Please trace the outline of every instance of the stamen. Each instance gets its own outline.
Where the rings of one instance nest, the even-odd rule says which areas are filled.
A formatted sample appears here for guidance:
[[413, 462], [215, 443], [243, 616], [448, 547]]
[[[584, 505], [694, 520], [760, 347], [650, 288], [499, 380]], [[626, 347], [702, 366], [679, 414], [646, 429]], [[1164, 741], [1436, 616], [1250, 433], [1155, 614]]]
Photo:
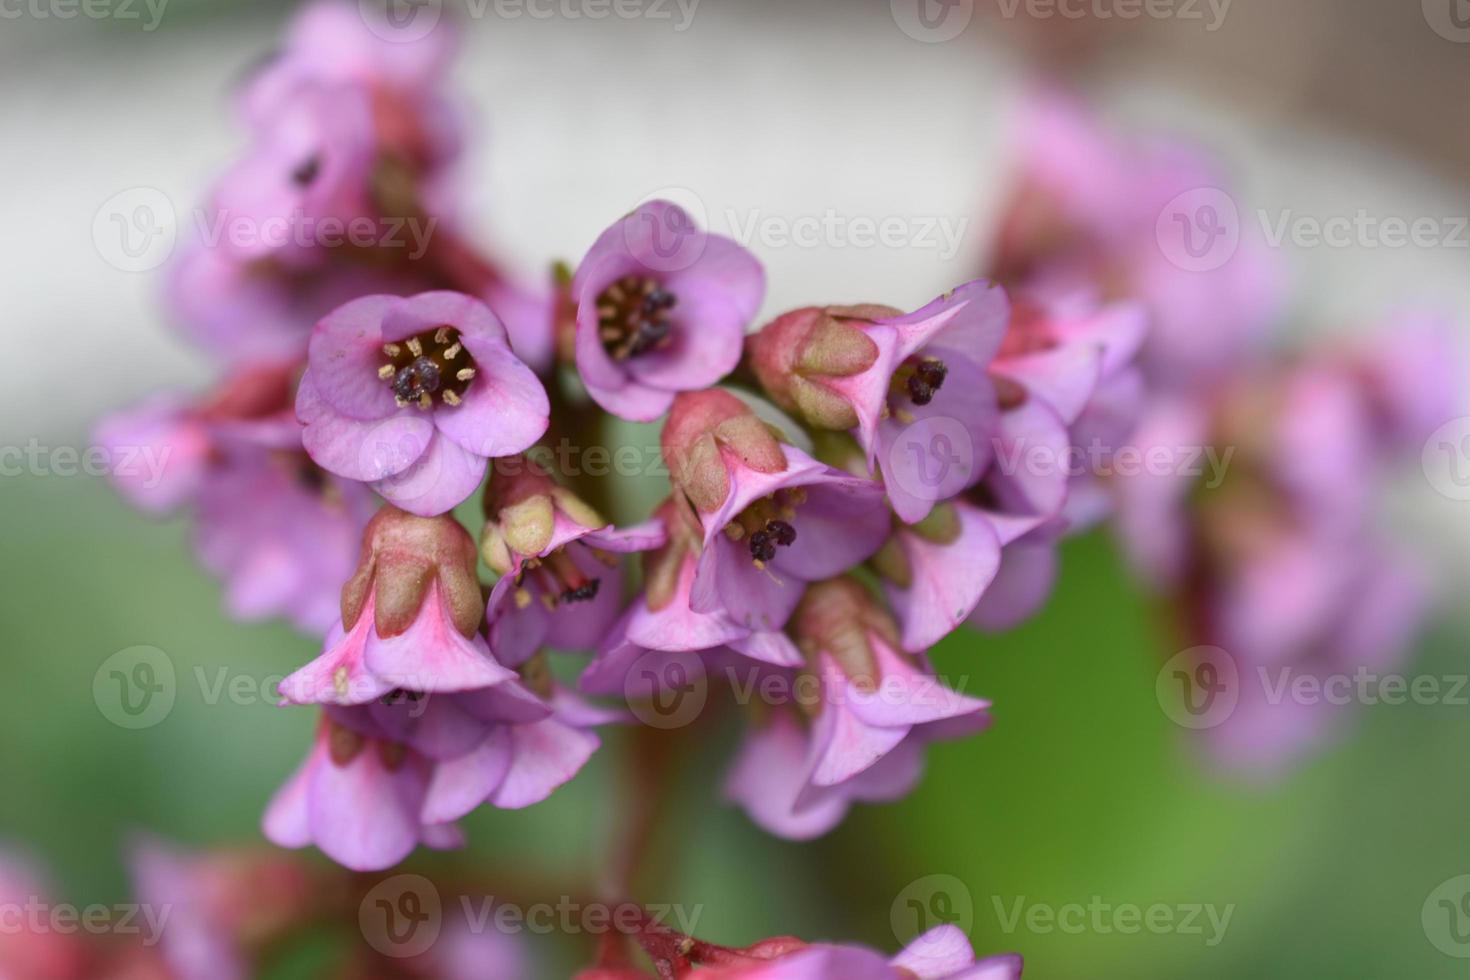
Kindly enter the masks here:
[[406, 341], [406, 345], [413, 356], [417, 357], [422, 356], [423, 350], [422, 343], [418, 337], [411, 337]]
[[402, 352], [402, 348], [397, 343], [387, 343], [383, 345], [383, 351], [389, 358], [398, 358]]
[[599, 323], [599, 336], [608, 352], [616, 360], [626, 360], [667, 346], [672, 337], [673, 324], [669, 318], [670, 311], [677, 305], [677, 297], [650, 277], [628, 276], [612, 284], [598, 298], [596, 306]]
[[441, 327], [435, 331], [434, 338], [435, 342], [443, 345], [448, 343], [449, 337], [449, 327]]
[[476, 369], [472, 368], [463, 368], [458, 371], [455, 376], [457, 380], [464, 381], [470, 380], [476, 376]]
[[453, 407], [462, 404], [462, 399], [451, 390], [445, 390], [442, 395], [443, 401], [447, 404]]
[[391, 364], [383, 364], [378, 371], [378, 378], [386, 380], [395, 376], [396, 372], [394, 368]]
[[[447, 324], [406, 339], [401, 343], [384, 344], [383, 351], [390, 361], [377, 369], [378, 377], [389, 384], [399, 408], [414, 405], [423, 410], [431, 410], [436, 403], [434, 395], [439, 393], [443, 403], [452, 407], [462, 404], [465, 391], [478, 372], [473, 359], [462, 355], [464, 350], [456, 330]], [[457, 365], [449, 364], [458, 357]]]

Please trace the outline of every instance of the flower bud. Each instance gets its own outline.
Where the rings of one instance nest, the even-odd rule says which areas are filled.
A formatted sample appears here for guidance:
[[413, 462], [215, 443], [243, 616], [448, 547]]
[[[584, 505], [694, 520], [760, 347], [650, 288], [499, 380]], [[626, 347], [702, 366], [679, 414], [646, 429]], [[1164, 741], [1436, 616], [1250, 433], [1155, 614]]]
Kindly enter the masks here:
[[861, 689], [872, 689], [878, 683], [879, 669], [871, 638], [875, 636], [897, 647], [898, 635], [896, 623], [871, 592], [853, 577], [842, 577], [811, 585], [794, 613], [792, 631], [798, 645], [813, 663], [823, 653], [832, 657], [851, 681]]
[[684, 492], [700, 511], [709, 512], [717, 510], [730, 493], [731, 479], [725, 456], [731, 453], [743, 465], [761, 473], [776, 473], [787, 469], [786, 457], [776, 436], [748, 405], [735, 396], [717, 389], [694, 393], [683, 393], [677, 397], [661, 437], [661, 448], [675, 486]]
[[859, 426], [858, 414], [847, 397], [824, 382], [827, 378], [852, 377], [870, 369], [881, 355], [878, 346], [860, 327], [860, 323], [901, 315], [888, 307], [871, 306], [804, 308], [781, 316], [746, 341], [750, 363], [763, 388], [781, 408], [801, 415], [810, 424], [827, 429], [846, 430]]
[[356, 623], [370, 594], [374, 596], [375, 630], [380, 637], [391, 637], [405, 632], [416, 620], [431, 585], [436, 581], [456, 629], [465, 637], [473, 636], [483, 619], [483, 603], [476, 567], [474, 540], [452, 516], [418, 517], [387, 504], [370, 521], [364, 533], [362, 553], [357, 570], [342, 590], [342, 624], [349, 631]]

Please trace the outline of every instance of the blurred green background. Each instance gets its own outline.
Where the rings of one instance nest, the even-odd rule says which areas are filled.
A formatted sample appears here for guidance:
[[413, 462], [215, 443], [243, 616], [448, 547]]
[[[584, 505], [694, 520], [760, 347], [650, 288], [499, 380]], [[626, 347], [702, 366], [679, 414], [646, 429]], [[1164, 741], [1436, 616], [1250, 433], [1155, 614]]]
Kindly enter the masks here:
[[[1044, 617], [1004, 638], [957, 634], [937, 654], [942, 671], [995, 702], [995, 729], [965, 743], [935, 745], [920, 791], [899, 805], [860, 808], [830, 837], [808, 847], [772, 841], [716, 800], [734, 731], [689, 747], [678, 797], [658, 824], [654, 851], [668, 867], [659, 894], [639, 897], [698, 906], [702, 936], [740, 944], [774, 932], [858, 940], [893, 949], [908, 926], [907, 899], [943, 891], [982, 951], [1021, 950], [1030, 976], [1043, 978], [1462, 977], [1466, 965], [1435, 950], [1421, 925], [1421, 908], [1435, 886], [1470, 869], [1470, 788], [1465, 757], [1470, 711], [1450, 706], [1367, 709], [1337, 748], [1275, 785], [1225, 783], [1196, 764], [1186, 734], [1167, 719], [1154, 697], [1155, 672], [1167, 653], [1105, 536], [1069, 544], [1060, 588]], [[194, 846], [255, 840], [262, 806], [307, 749], [313, 712], [208, 697], [221, 672], [260, 680], [288, 671], [314, 653], [313, 644], [282, 627], [233, 625], [219, 613], [217, 587], [192, 565], [183, 524], [154, 525], [130, 512], [99, 480], [29, 478], [3, 483], [5, 579], [0, 608], [12, 686], [0, 719], [0, 828], [51, 865], [67, 901], [118, 902], [130, 894], [121, 857], [129, 834], [144, 828]], [[440, 860], [439, 867], [566, 876], [598, 863], [609, 831], [604, 793], [619, 793], [618, 768], [627, 733], [614, 733], [586, 771], [544, 806], [516, 814], [482, 809], [467, 822], [472, 849]], [[1006, 927], [1016, 906], [1086, 904], [1235, 907], [1222, 941], [1210, 948], [1204, 935], [1157, 934]], [[155, 727], [129, 732], [110, 723], [93, 700], [93, 675], [110, 653], [138, 643], [160, 647], [176, 665], [178, 695], [171, 713]], [[1434, 631], [1409, 672], [1462, 674], [1462, 638]], [[577, 949], [539, 948], [546, 964], [565, 964]]]

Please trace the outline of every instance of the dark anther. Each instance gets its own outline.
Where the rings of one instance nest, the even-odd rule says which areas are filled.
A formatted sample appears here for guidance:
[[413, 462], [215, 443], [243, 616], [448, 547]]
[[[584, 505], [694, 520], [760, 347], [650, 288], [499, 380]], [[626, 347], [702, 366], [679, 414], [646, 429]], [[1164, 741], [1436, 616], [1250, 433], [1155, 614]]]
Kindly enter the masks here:
[[290, 177], [296, 186], [303, 188], [307, 187], [315, 181], [320, 172], [320, 157], [314, 155], [295, 167]]
[[914, 374], [909, 377], [906, 384], [911, 401], [916, 405], [921, 406], [930, 404], [936, 392], [941, 389], [947, 376], [947, 367], [943, 362], [935, 360], [925, 360], [916, 365]]
[[755, 561], [768, 562], [776, 556], [777, 550], [777, 544], [772, 539], [771, 534], [764, 530], [753, 533], [749, 539], [750, 554]]
[[774, 520], [768, 523], [766, 531], [774, 537], [776, 544], [782, 547], [788, 547], [793, 544], [796, 539], [796, 529], [786, 521]]
[[565, 591], [562, 596], [563, 600], [569, 602], [576, 602], [591, 601], [597, 596], [600, 585], [600, 579], [592, 579], [580, 586]]

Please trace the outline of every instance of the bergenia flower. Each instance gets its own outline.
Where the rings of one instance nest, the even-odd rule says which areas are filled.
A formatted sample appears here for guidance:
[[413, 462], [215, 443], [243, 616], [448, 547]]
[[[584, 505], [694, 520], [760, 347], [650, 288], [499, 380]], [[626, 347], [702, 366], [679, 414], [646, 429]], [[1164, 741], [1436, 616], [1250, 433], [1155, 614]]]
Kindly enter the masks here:
[[545, 468], [529, 457], [519, 456], [497, 461], [483, 501], [487, 520], [481, 535], [481, 553], [490, 569], [500, 576], [490, 594], [487, 611], [490, 640], [500, 661], [517, 666], [546, 646], [565, 652], [596, 649], [619, 614], [622, 603], [622, 574], [618, 555], [660, 547], [666, 538], [662, 521], [656, 520], [625, 529], [615, 528], [569, 490], [558, 485]]
[[[935, 433], [949, 440], [958, 465], [968, 469], [952, 490], [974, 484], [988, 465], [998, 418], [996, 392], [988, 371], [1005, 333], [1010, 309], [1004, 292], [981, 280], [963, 285], [911, 315], [879, 306], [812, 308], [787, 313], [749, 340], [750, 362], [765, 389], [780, 406], [823, 429], [852, 429], [866, 453], [868, 465], [880, 469], [895, 512], [908, 523], [920, 521], [943, 493], [925, 468], [931, 463], [927, 456], [917, 457], [900, 443], [900, 436], [913, 425], [929, 421], [945, 424]], [[952, 445], [957, 436], [970, 445]]]
[[878, 483], [846, 474], [819, 462], [780, 439], [743, 401], [722, 390], [680, 394], [661, 436], [662, 450], [676, 490], [692, 504], [703, 529], [702, 549], [693, 586], [691, 609], [705, 614], [720, 611], [754, 632], [780, 629], [799, 600], [806, 583], [839, 574], [877, 551], [887, 534], [889, 519]]
[[310, 910], [318, 884], [304, 866], [279, 854], [232, 851], [188, 852], [163, 841], [147, 836], [132, 846], [131, 865], [137, 898], [146, 907], [170, 910], [168, 924], [161, 937], [162, 952], [176, 980], [243, 980], [256, 972], [253, 952], [291, 929]]
[[922, 934], [892, 959], [868, 948], [854, 945], [810, 944], [787, 938], [766, 941], [721, 957], [722, 964], [702, 967], [686, 975], [693, 980], [851, 980], [1020, 980], [1023, 967], [1021, 956], [1012, 954], [977, 960], [966, 935], [956, 926], [943, 925]]
[[[726, 790], [763, 826], [775, 833], [808, 836], [830, 828], [854, 799], [893, 799], [913, 788], [922, 764], [923, 742], [969, 734], [988, 727], [988, 703], [953, 691], [936, 678], [925, 659], [902, 652], [896, 625], [867, 589], [851, 578], [830, 580], [810, 587], [792, 622], [792, 635], [809, 660], [806, 668], [817, 681], [815, 703], [800, 703], [812, 719], [804, 762], [799, 768], [773, 763], [790, 755], [793, 742], [789, 728], [774, 728], [754, 734]], [[825, 811], [823, 819], [802, 818], [815, 808]], [[808, 688], [794, 681], [789, 689], [798, 695]]]
[[329, 633], [321, 656], [287, 677], [278, 687], [284, 699], [295, 704], [364, 705], [400, 690], [437, 693], [478, 690], [515, 679], [515, 673], [495, 661], [479, 632], [483, 611], [474, 541], [451, 517], [422, 518], [385, 506], [366, 527], [358, 569], [342, 589], [341, 620]]
[[471, 297], [451, 292], [433, 292], [402, 299], [386, 295], [362, 297], [329, 314], [315, 327], [309, 347], [309, 368], [301, 383], [296, 404], [306, 450], [322, 467], [343, 477], [369, 483], [398, 507], [426, 517], [444, 513], [470, 496], [482, 481], [488, 459], [524, 451], [547, 430], [549, 403], [539, 380], [510, 350], [503, 327], [488, 307]]
[[694, 514], [680, 498], [670, 498], [657, 512], [667, 532], [667, 543], [644, 556], [644, 590], [635, 598], [612, 629], [606, 632], [598, 646], [598, 654], [583, 672], [578, 683], [582, 690], [596, 694], [628, 694], [628, 671], [650, 653], [692, 653], [732, 651], [757, 661], [790, 667], [801, 665], [803, 657], [786, 635], [779, 631], [757, 632], [733, 619], [721, 608], [704, 614], [692, 608], [692, 597], [702, 546], [703, 530]]
[[752, 254], [732, 240], [699, 230], [685, 212], [667, 201], [653, 201], [620, 220], [599, 237], [578, 268], [571, 288], [576, 308], [575, 361], [582, 380], [593, 399], [606, 410], [625, 419], [648, 422], [667, 412], [677, 392], [707, 389], [728, 375], [739, 362], [744, 333], [764, 298], [765, 271]]
[[265, 814], [263, 829], [267, 838], [281, 847], [298, 848], [313, 844], [338, 863], [357, 871], [383, 870], [405, 859], [419, 844], [435, 848], [456, 848], [463, 842], [457, 827], [426, 824], [420, 819], [433, 767], [432, 760], [379, 733], [369, 707], [324, 709], [313, 747], [304, 763], [274, 797]]

